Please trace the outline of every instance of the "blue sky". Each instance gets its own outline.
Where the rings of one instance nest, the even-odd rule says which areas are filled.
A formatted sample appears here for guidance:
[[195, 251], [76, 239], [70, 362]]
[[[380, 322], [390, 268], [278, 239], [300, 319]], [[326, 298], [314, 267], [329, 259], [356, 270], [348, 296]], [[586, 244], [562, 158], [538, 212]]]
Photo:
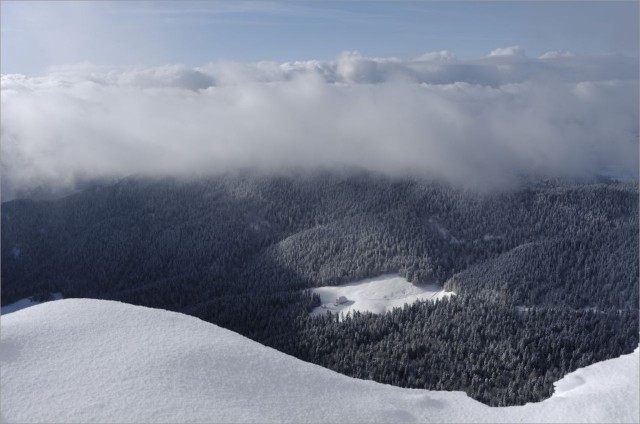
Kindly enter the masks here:
[[366, 56], [414, 57], [426, 52], [448, 50], [462, 60], [484, 57], [495, 48], [516, 45], [523, 47], [528, 56], [535, 57], [549, 50], [569, 50], [577, 54], [617, 53], [636, 56], [638, 49], [638, 2], [358, 2], [105, 2], [16, 2], [2, 0], [1, 68], [3, 73], [42, 74], [50, 66], [88, 61], [100, 65], [155, 65], [177, 63], [195, 66], [222, 59], [237, 61], [331, 59], [346, 50], [356, 50]]

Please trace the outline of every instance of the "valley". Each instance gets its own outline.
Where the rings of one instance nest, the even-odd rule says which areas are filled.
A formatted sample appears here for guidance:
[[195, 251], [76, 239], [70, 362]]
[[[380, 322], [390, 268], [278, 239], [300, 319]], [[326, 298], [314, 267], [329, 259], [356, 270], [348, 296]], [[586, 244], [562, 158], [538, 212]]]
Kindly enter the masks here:
[[[638, 184], [603, 180], [581, 181], [531, 180], [517, 189], [481, 194], [421, 179], [395, 178], [359, 170], [339, 172], [303, 172], [280, 176], [246, 172], [195, 180], [129, 178], [52, 200], [19, 200], [2, 203], [2, 306], [22, 299], [60, 293], [66, 298], [98, 298], [181, 312], [231, 330], [287, 354], [357, 378], [411, 388], [464, 391], [473, 398], [492, 406], [519, 405], [551, 397], [554, 382], [576, 369], [633, 351], [638, 344]], [[341, 295], [347, 300], [338, 307], [349, 314], [327, 314]]]

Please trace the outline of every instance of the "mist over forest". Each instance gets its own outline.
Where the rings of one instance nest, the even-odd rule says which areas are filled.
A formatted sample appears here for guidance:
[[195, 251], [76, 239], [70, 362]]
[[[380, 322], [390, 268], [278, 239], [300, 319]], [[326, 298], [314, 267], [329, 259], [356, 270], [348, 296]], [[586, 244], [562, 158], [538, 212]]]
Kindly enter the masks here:
[[209, 176], [240, 169], [255, 169], [270, 173], [292, 168], [316, 169], [356, 167], [393, 176], [419, 176], [447, 182], [457, 186], [483, 190], [510, 187], [522, 176], [589, 177], [599, 174], [637, 180], [638, 166], [638, 60], [620, 55], [577, 56], [565, 51], [550, 51], [538, 58], [527, 57], [521, 47], [498, 48], [478, 60], [459, 60], [449, 51], [429, 52], [413, 59], [364, 57], [356, 52], [343, 52], [331, 61], [260, 62], [248, 63], [217, 61], [196, 68], [177, 64], [154, 67], [111, 67], [83, 64], [50, 68], [44, 76], [2, 75], [2, 199], [7, 200], [43, 190], [67, 192], [95, 180], [113, 181], [130, 175], [194, 177]]

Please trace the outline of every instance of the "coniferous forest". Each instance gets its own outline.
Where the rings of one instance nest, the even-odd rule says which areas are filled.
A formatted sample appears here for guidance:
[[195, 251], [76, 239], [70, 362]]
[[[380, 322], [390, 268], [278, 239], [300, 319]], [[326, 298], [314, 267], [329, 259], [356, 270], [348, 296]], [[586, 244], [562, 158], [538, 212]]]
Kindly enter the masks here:
[[[491, 406], [517, 405], [550, 397], [554, 381], [575, 369], [632, 351], [638, 344], [639, 289], [638, 284], [638, 185], [605, 179], [582, 181], [524, 179], [515, 187], [480, 193], [414, 178], [395, 178], [362, 171], [327, 171], [270, 175], [238, 172], [196, 181], [127, 178], [114, 184], [98, 184], [65, 197], [46, 200], [18, 200], [2, 203], [2, 305], [27, 297], [45, 298], [58, 291], [65, 297], [86, 297], [115, 300], [186, 313], [235, 331], [281, 351], [348, 375], [406, 387], [462, 391]], [[308, 290], [314, 286], [335, 285], [395, 271], [415, 284], [436, 283], [457, 294], [445, 300], [419, 302], [383, 315], [356, 313], [342, 318], [330, 315], [313, 318], [308, 312], [321, 301]]]

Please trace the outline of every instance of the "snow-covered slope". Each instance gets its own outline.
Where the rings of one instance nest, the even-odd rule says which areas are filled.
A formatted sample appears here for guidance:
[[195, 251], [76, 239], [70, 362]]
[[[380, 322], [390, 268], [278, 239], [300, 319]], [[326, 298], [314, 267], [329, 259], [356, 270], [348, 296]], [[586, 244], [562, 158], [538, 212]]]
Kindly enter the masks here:
[[[405, 303], [410, 304], [420, 300], [435, 300], [451, 295], [451, 292], [445, 293], [438, 285], [430, 285], [416, 286], [396, 274], [390, 274], [361, 280], [355, 282], [337, 286], [329, 286], [314, 288], [313, 292], [320, 295], [322, 305], [312, 310], [312, 315], [324, 314], [328, 311], [335, 313], [346, 314], [350, 311], [370, 312], [380, 314], [391, 310], [396, 307], [403, 307]], [[346, 302], [336, 305], [335, 300], [344, 295]]]
[[109, 301], [68, 299], [42, 304], [1, 317], [1, 421], [6, 422], [414, 422], [519, 422], [543, 421], [638, 422], [638, 352], [581, 369], [559, 382], [557, 394], [543, 402], [520, 407], [492, 408], [470, 399], [463, 393], [404, 389], [350, 378], [288, 356], [249, 340], [237, 334], [188, 316]]
[[[0, 314], [2, 315], [12, 313], [22, 309], [30, 307], [42, 303], [42, 302], [34, 300], [31, 298], [24, 298], [15, 302], [0, 308]], [[61, 293], [52, 293], [50, 301], [59, 300], [63, 298]]]

